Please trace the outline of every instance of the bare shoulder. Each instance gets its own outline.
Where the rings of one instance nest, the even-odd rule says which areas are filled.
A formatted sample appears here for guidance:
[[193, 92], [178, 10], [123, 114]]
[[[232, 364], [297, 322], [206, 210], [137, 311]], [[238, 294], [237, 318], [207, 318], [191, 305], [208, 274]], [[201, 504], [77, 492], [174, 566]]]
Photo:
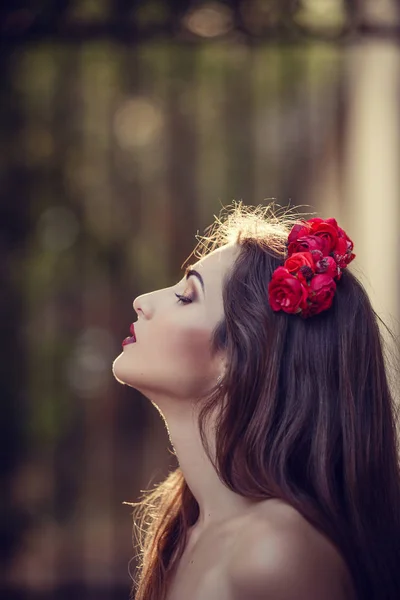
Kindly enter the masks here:
[[350, 577], [343, 559], [334, 545], [295, 510], [287, 504], [277, 500], [271, 500], [252, 513], [241, 528], [232, 549], [228, 567], [228, 577], [230, 581], [234, 600], [296, 600], [304, 598], [311, 600], [354, 600]]

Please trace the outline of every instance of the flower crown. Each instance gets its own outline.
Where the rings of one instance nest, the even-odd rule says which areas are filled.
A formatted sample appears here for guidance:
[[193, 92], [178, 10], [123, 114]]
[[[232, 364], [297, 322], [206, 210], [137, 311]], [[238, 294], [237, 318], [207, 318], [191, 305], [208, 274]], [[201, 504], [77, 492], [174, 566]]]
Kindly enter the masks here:
[[288, 237], [287, 247], [288, 255], [284, 265], [275, 269], [268, 287], [270, 305], [274, 311], [282, 310], [287, 313], [298, 314], [305, 319], [329, 308], [332, 304], [336, 288], [335, 280], [340, 280], [343, 271], [356, 255], [352, 252], [354, 245], [343, 229], [338, 226], [334, 218], [323, 219], [319, 218], [312, 218], [293, 226]]

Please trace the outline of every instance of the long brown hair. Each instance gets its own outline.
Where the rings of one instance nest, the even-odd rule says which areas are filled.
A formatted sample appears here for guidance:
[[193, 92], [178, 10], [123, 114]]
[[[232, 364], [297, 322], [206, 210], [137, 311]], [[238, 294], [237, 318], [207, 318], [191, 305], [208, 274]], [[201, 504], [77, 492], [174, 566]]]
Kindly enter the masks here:
[[[348, 565], [359, 600], [398, 600], [400, 596], [400, 474], [396, 430], [396, 406], [390, 389], [382, 335], [376, 314], [362, 285], [348, 269], [344, 270], [331, 308], [306, 320], [282, 312], [274, 313], [268, 302], [268, 284], [276, 267], [283, 264], [288, 233], [298, 218], [292, 216], [286, 208], [280, 216], [274, 205], [252, 208], [239, 204], [227, 209], [225, 220], [217, 219], [200, 240], [194, 252], [199, 258], [220, 245], [236, 240], [241, 250], [223, 286], [224, 316], [212, 336], [212, 350], [225, 349], [228, 359], [224, 379], [203, 402], [199, 422], [204, 448], [211, 459], [205, 436], [205, 422], [215, 407], [224, 407], [218, 414], [216, 434], [216, 457], [214, 465], [222, 480], [232, 491], [252, 499], [280, 498], [291, 505], [336, 545]], [[135, 505], [135, 530], [139, 552], [136, 582], [136, 600], [164, 600], [173, 570], [184, 550], [188, 528], [196, 522], [200, 509], [181, 472], [179, 467]]]

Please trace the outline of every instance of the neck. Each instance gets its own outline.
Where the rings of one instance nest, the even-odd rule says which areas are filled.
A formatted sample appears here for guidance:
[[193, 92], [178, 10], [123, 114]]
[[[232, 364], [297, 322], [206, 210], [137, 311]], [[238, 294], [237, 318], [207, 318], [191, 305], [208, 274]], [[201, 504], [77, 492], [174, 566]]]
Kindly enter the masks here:
[[[216, 471], [206, 453], [202, 444], [198, 427], [196, 412], [187, 406], [182, 411], [182, 404], [177, 412], [172, 410], [163, 412], [166, 421], [171, 443], [173, 447], [186, 482], [199, 506], [199, 517], [193, 529], [200, 533], [208, 527], [230, 519], [250, 507], [254, 502], [230, 490], [219, 478]], [[210, 433], [211, 427], [207, 430], [207, 441], [211, 442], [210, 446], [213, 452], [214, 446]]]

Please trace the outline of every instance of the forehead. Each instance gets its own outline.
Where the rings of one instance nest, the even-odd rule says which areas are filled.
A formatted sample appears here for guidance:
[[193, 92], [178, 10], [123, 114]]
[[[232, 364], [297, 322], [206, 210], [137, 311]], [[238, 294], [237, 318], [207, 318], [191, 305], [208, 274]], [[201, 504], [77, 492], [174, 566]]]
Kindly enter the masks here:
[[192, 266], [204, 276], [204, 279], [222, 279], [224, 276], [232, 266], [239, 253], [239, 249], [238, 244], [227, 244], [213, 251]]

